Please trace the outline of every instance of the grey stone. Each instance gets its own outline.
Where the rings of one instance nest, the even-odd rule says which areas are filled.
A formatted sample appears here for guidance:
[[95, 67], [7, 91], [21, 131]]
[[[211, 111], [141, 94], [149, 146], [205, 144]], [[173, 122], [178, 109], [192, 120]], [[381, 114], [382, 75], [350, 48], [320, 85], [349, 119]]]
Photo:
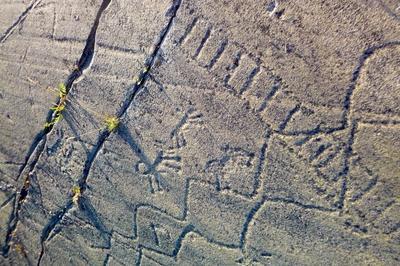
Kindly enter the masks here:
[[[0, 0], [0, 123], [0, 265], [292, 265], [398, 265], [400, 255], [399, 210], [400, 128], [400, 45], [399, 2], [390, 0], [334, 1], [210, 1], [168, 0], [14, 1]], [[56, 91], [61, 82], [67, 87], [65, 92]], [[61, 111], [50, 110], [53, 106], [66, 107]], [[110, 118], [118, 122], [113, 128], [108, 122]]]

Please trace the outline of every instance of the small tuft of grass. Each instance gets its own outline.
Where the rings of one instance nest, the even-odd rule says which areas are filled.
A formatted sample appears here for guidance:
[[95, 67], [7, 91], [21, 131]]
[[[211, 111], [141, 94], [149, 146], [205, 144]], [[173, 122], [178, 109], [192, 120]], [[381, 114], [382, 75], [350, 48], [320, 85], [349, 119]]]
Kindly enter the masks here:
[[75, 205], [77, 205], [80, 197], [81, 197], [81, 190], [79, 186], [75, 185], [72, 187], [72, 191], [73, 195], [72, 200]]
[[58, 86], [58, 90], [60, 98], [65, 98], [67, 95], [67, 89], [64, 83], [59, 83]]
[[65, 102], [66, 101], [62, 102], [59, 104], [52, 107], [51, 106], [51, 110], [55, 111], [56, 112], [62, 112], [65, 108]]
[[108, 131], [110, 132], [114, 132], [118, 127], [120, 123], [120, 121], [118, 117], [112, 116], [108, 116], [110, 117], [106, 117], [104, 121], [106, 125]]
[[54, 111], [54, 115], [51, 121], [50, 122], [46, 122], [44, 126], [45, 129], [48, 129], [56, 123], [60, 121], [63, 117], [62, 113], [65, 109], [67, 100], [67, 89], [64, 83], [60, 83], [59, 85], [58, 83], [58, 88], [57, 90], [60, 98], [59, 103], [50, 108]]
[[63, 117], [63, 115], [59, 112], [57, 112], [55, 116], [50, 122], [46, 122], [44, 126], [46, 130], [47, 129], [50, 128], [52, 126], [56, 123], [60, 121]]

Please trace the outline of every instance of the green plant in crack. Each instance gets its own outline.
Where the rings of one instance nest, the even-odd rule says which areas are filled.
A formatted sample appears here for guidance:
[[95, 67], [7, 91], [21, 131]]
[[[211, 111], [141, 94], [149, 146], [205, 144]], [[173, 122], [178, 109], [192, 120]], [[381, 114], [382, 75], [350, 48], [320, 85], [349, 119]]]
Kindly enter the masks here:
[[60, 121], [63, 117], [62, 113], [65, 109], [67, 101], [67, 89], [64, 83], [60, 83], [57, 88], [57, 90], [59, 97], [59, 102], [56, 104], [50, 109], [54, 111], [51, 121], [45, 123], [45, 129], [47, 129], [54, 125], [56, 123]]
[[118, 127], [120, 123], [120, 119], [118, 117], [114, 116], [107, 116], [104, 121], [107, 129], [110, 133], [115, 131]]
[[[59, 99], [58, 103], [54, 105], [51, 109], [53, 111], [53, 115], [51, 121], [45, 123], [45, 130], [51, 127], [58, 122], [63, 118], [63, 112], [65, 111], [67, 103], [69, 104], [73, 104], [75, 103], [81, 106], [84, 105], [80, 101], [71, 99], [67, 99], [67, 89], [64, 83], [60, 83], [56, 89], [50, 88], [58, 93]], [[105, 129], [109, 131], [110, 133], [115, 131], [119, 127], [120, 123], [120, 119], [116, 116], [112, 116], [108, 115], [106, 116], [102, 115], [95, 111], [85, 106], [85, 109], [99, 118], [103, 121], [105, 125]], [[98, 131], [98, 130], [88, 132], [80, 135], [80, 137], [84, 135], [88, 135]], [[77, 137], [71, 137], [70, 140]]]
[[65, 98], [67, 95], [67, 89], [64, 83], [60, 83], [58, 86], [59, 97], [61, 98]]
[[[116, 131], [120, 124], [120, 120], [118, 117], [114, 116], [106, 116], [104, 119], [104, 116], [101, 116], [94, 112], [95, 111], [89, 111], [92, 112], [103, 119], [103, 122], [107, 131], [111, 133]], [[100, 131], [102, 129], [97, 128], [97, 129], [78, 135], [80, 136], [75, 136], [67, 138], [67, 140], [75, 139], [80, 138], [84, 136], [87, 136]], [[89, 110], [91, 109], [87, 109], [85, 110]]]
[[75, 205], [77, 205], [80, 197], [81, 197], [81, 189], [78, 185], [74, 185], [72, 188], [72, 200]]

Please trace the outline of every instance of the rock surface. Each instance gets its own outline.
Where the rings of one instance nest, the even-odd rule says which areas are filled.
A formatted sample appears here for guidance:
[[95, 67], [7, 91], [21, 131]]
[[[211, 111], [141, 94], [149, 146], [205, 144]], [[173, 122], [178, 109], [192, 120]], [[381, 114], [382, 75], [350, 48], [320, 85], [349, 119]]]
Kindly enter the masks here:
[[[88, 1], [0, 0], [0, 247], [0, 265], [325, 265], [400, 265], [400, 3], [396, 0], [295, 1], [289, 0], [238, 0], [232, 1], [196, 0], [92, 0]], [[114, 131], [104, 122], [111, 117], [118, 118], [118, 126]], [[66, 86], [65, 96], [56, 87], [61, 83]], [[50, 107], [66, 106], [59, 114]]]

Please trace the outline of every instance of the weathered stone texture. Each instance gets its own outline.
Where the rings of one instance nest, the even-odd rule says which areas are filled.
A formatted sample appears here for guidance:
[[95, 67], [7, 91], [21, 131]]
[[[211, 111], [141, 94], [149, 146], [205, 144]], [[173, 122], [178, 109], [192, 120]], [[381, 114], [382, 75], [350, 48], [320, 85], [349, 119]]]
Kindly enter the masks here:
[[[400, 256], [400, 2], [393, 0], [298, 1], [286, 0], [162, 0], [18, 1], [0, 0], [0, 264], [9, 265], [387, 265], [399, 265]], [[58, 114], [50, 109], [64, 100], [62, 119], [46, 127]], [[116, 130], [107, 129], [106, 118], [119, 118]], [[56, 86], [60, 83], [67, 85], [65, 95], [61, 95]]]

